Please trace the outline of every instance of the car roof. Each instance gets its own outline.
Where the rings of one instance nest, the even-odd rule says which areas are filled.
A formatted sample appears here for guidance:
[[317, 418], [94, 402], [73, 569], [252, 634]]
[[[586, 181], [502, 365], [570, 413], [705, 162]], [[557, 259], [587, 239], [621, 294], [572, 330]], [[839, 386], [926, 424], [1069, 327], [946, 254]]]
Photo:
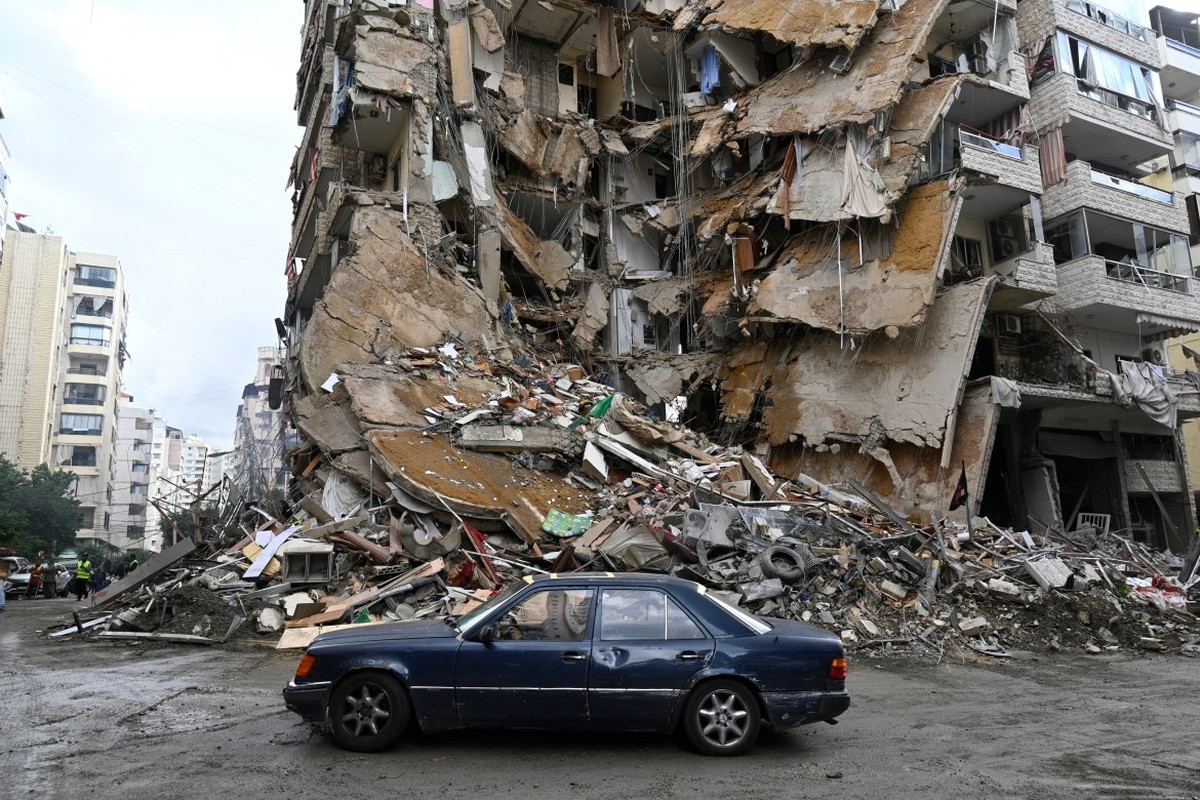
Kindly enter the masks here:
[[669, 575], [655, 573], [572, 572], [568, 573], [546, 573], [527, 576], [525, 582], [535, 584], [562, 581], [579, 582], [600, 585], [615, 583], [662, 587], [666, 586], [703, 591], [705, 587], [696, 582]]

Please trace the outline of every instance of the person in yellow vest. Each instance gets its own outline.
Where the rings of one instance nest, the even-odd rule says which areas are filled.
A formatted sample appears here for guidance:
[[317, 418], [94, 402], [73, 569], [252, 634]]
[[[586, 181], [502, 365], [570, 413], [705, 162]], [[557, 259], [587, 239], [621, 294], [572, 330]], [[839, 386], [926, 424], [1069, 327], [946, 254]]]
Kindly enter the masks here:
[[87, 555], [81, 554], [77, 562], [75, 581], [75, 592], [77, 601], [81, 601], [87, 596], [89, 589], [89, 582], [92, 576], [91, 569], [91, 561]]

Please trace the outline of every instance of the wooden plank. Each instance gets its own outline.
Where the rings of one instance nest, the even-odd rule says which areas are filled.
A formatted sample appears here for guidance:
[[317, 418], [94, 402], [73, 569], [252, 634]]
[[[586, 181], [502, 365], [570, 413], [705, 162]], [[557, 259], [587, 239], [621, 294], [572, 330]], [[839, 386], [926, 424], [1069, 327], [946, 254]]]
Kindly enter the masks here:
[[100, 638], [123, 639], [156, 640], [173, 642], [212, 645], [220, 641], [207, 637], [189, 634], [121, 631], [105, 631], [96, 635]]
[[316, 637], [322, 633], [355, 628], [362, 628], [371, 627], [388, 623], [380, 622], [319, 626], [290, 629], [285, 631], [276, 645], [276, 649], [295, 649], [307, 647]]
[[718, 459], [702, 450], [682, 441], [670, 443], [672, 447], [687, 455], [697, 460], [705, 462], [709, 464], [715, 464], [720, 463]]
[[742, 466], [746, 473], [758, 488], [764, 497], [773, 492], [775, 485], [772, 475], [763, 463], [753, 455], [747, 452], [743, 452], [740, 460]]

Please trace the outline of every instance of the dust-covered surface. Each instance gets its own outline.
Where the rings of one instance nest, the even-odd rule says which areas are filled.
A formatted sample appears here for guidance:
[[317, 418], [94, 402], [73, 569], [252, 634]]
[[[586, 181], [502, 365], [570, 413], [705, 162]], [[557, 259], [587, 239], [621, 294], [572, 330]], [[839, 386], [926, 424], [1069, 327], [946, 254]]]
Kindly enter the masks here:
[[1185, 722], [1200, 715], [1195, 658], [1157, 655], [1018, 654], [1011, 660], [975, 665], [950, 656], [937, 663], [858, 655], [852, 659], [848, 684], [853, 704], [837, 726], [818, 725], [764, 737], [746, 758], [720, 759], [696, 756], [675, 738], [651, 735], [472, 732], [408, 738], [394, 751], [371, 756], [344, 753], [283, 708], [280, 693], [298, 657], [244, 644], [214, 649], [120, 643], [83, 643], [47, 639], [36, 632], [60, 620], [73, 606], [65, 601], [13, 602], [0, 618], [0, 685], [4, 686], [6, 724], [0, 750], [4, 797], [75, 798], [250, 797], [395, 796], [433, 798], [506, 794], [523, 798], [787, 798], [825, 796], [922, 800], [951, 794], [957, 798], [1194, 798], [1200, 757]]

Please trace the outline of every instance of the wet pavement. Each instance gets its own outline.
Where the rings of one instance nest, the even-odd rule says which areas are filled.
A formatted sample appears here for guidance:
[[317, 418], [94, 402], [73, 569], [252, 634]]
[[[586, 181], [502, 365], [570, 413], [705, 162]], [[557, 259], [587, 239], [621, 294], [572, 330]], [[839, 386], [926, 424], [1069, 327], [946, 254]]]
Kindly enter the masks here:
[[856, 658], [851, 661], [852, 706], [836, 727], [821, 724], [763, 738], [751, 755], [734, 759], [705, 758], [691, 752], [676, 738], [661, 736], [474, 732], [410, 738], [388, 754], [345, 754], [283, 708], [280, 693], [300, 655], [254, 644], [213, 647], [47, 639], [38, 631], [67, 620], [72, 600], [11, 601], [0, 619], [0, 693], [4, 699], [0, 743], [0, 798], [322, 797], [434, 797], [505, 794], [514, 798], [795, 798], [799, 797], [884, 798], [1191, 798], [1200, 797], [1200, 757], [1190, 721], [1200, 718], [1200, 660], [1179, 656], [1020, 655], [1012, 661], [970, 665]]

